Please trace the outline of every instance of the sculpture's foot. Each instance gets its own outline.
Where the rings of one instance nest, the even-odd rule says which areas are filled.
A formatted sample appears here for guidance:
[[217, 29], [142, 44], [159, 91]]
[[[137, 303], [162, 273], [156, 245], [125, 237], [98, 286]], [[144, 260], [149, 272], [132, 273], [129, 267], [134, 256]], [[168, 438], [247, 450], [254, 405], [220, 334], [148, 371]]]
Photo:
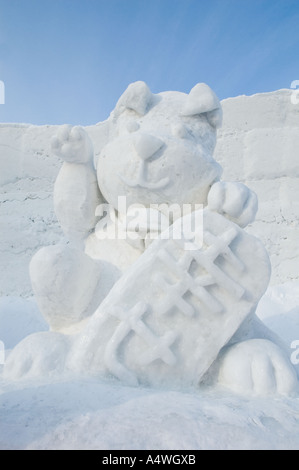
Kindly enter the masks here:
[[298, 379], [295, 371], [287, 357], [279, 347], [270, 341], [262, 339], [252, 339], [228, 347], [223, 351], [222, 356], [219, 360], [219, 368], [218, 379], [219, 383], [238, 393], [251, 393], [257, 395], [266, 395], [276, 393], [286, 395], [291, 395], [298, 392]]
[[40, 332], [28, 336], [17, 345], [8, 356], [4, 368], [3, 377], [9, 380], [26, 379], [41, 376], [51, 377], [62, 373], [65, 369], [65, 361], [70, 348], [70, 337], [62, 334], [51, 332]]

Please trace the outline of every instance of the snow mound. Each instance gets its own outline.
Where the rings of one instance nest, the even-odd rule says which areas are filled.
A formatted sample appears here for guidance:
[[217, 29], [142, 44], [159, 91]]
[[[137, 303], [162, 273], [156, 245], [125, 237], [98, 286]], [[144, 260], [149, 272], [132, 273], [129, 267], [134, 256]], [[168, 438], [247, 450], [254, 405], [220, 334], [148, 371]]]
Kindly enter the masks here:
[[272, 449], [298, 449], [299, 445], [298, 427], [299, 421], [299, 401], [279, 398], [249, 398], [227, 393], [221, 389], [193, 394], [140, 388], [130, 388], [91, 379], [87, 380], [81, 377], [54, 383], [24, 383], [16, 387], [4, 387], [0, 396], [1, 409], [0, 434], [0, 449], [53, 450], [93, 450], [97, 449], [112, 450], [172, 450], [177, 449], [186, 450]]

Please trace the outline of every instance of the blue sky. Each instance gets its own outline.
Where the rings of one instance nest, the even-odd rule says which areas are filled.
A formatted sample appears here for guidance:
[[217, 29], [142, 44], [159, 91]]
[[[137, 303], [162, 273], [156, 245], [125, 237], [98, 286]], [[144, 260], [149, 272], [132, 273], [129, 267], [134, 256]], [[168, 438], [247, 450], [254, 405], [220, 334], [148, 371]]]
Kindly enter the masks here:
[[154, 93], [167, 90], [176, 90], [187, 92], [198, 82], [207, 82], [221, 99], [242, 94], [251, 94], [290, 87], [291, 82], [299, 78], [299, 0], [0, 0], [0, 79], [5, 85], [5, 104], [0, 104], [0, 122], [23, 122], [37, 124], [60, 124], [64, 123], [89, 125], [106, 119], [120, 95], [131, 81], [144, 80]]

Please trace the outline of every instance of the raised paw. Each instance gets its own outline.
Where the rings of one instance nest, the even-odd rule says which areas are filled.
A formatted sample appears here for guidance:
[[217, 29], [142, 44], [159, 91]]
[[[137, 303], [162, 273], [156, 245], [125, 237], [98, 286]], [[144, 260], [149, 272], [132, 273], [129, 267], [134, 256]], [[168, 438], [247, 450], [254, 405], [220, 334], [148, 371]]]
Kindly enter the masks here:
[[258, 203], [256, 194], [243, 184], [236, 182], [217, 182], [212, 186], [208, 196], [208, 206], [210, 210], [218, 212], [237, 224], [241, 227], [245, 227], [250, 223], [254, 221], [258, 206]]
[[93, 146], [91, 140], [86, 132], [82, 127], [78, 126], [73, 127], [69, 125], [64, 125], [52, 139], [51, 142], [51, 146], [53, 153], [54, 153], [65, 161], [71, 163], [87, 163], [92, 160], [93, 154]]
[[224, 351], [220, 360], [218, 382], [223, 385], [238, 393], [261, 395], [277, 394], [288, 395], [292, 395], [298, 392], [298, 381], [296, 373], [284, 352], [276, 345], [270, 341], [262, 339], [254, 339], [235, 344], [229, 347]]

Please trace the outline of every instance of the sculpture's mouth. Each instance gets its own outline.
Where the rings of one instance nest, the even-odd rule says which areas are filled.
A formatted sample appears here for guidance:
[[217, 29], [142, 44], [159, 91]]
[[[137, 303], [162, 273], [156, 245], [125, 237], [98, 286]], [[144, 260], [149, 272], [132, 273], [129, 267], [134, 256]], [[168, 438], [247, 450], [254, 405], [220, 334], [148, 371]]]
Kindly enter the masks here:
[[128, 186], [132, 188], [140, 188], [152, 190], [163, 189], [168, 185], [170, 181], [170, 177], [165, 177], [156, 182], [149, 181], [148, 174], [148, 163], [142, 160], [140, 163], [138, 177], [134, 180], [127, 179], [127, 178], [120, 174], [119, 175], [120, 179]]
[[121, 175], [119, 175], [122, 181], [128, 186], [134, 188], [140, 187], [141, 188], [153, 190], [159, 189], [163, 189], [168, 185], [170, 181], [169, 177], [167, 177], [163, 178], [156, 182], [151, 182], [144, 179], [139, 176], [137, 180], [133, 181], [127, 179]]

